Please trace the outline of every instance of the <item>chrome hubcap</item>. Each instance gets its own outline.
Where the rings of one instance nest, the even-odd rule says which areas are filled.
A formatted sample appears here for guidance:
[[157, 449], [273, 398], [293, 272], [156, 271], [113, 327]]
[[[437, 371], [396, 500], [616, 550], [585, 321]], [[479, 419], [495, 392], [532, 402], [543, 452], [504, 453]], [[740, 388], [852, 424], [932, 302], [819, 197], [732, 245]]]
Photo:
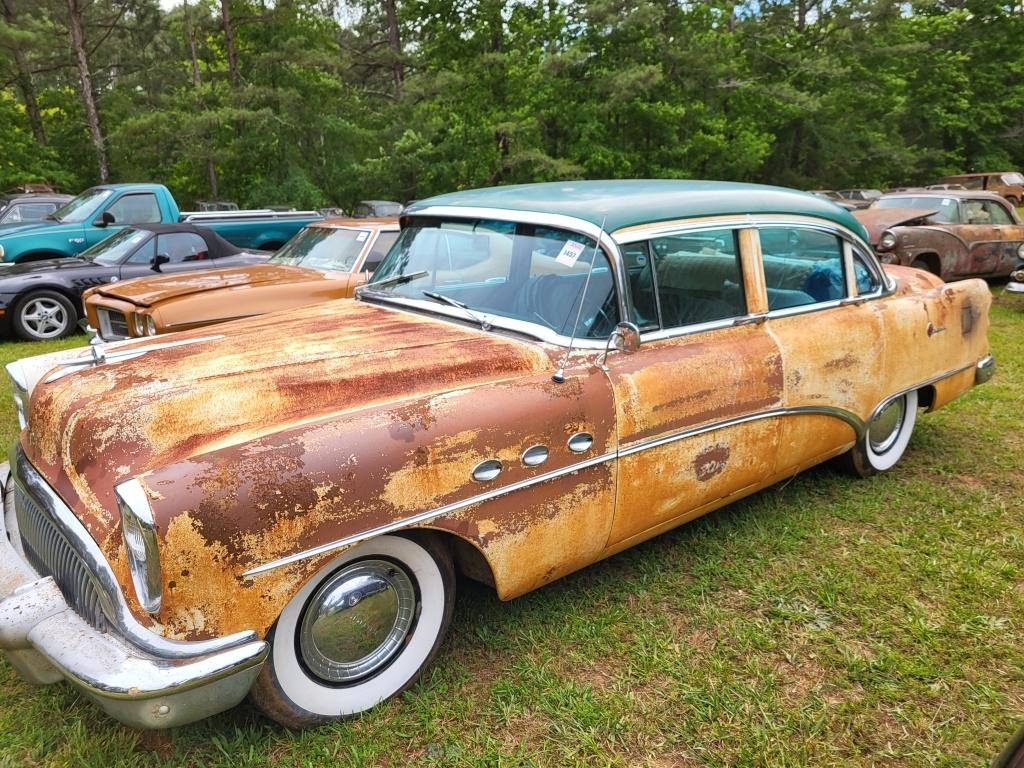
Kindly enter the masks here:
[[31, 334], [40, 338], [51, 338], [58, 335], [66, 328], [68, 321], [67, 311], [59, 302], [48, 298], [37, 298], [28, 302], [22, 310], [21, 318], [25, 327]]
[[328, 682], [339, 684], [351, 683], [373, 674], [391, 662], [400, 651], [415, 619], [416, 595], [412, 579], [399, 565], [391, 561], [371, 559], [351, 564], [335, 574], [318, 589], [306, 608], [300, 629], [299, 646], [303, 661], [313, 674]]
[[877, 454], [881, 454], [890, 449], [897, 440], [905, 415], [905, 397], [899, 397], [887, 404], [878, 412], [869, 425], [868, 438], [871, 449]]

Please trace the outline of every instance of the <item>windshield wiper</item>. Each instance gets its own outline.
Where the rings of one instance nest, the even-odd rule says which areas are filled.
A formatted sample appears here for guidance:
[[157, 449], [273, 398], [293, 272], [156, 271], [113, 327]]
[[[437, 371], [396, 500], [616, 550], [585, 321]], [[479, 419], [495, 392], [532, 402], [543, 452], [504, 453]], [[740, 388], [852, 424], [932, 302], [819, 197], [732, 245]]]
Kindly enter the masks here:
[[398, 275], [378, 281], [366, 284], [366, 288], [371, 289], [387, 286], [403, 284], [430, 274], [425, 270], [406, 274]]
[[431, 291], [424, 290], [420, 292], [425, 296], [434, 300], [451, 305], [462, 310], [472, 319], [479, 324], [483, 330], [490, 330], [491, 326], [488, 321], [471, 310], [468, 305], [463, 302], [442, 294]]

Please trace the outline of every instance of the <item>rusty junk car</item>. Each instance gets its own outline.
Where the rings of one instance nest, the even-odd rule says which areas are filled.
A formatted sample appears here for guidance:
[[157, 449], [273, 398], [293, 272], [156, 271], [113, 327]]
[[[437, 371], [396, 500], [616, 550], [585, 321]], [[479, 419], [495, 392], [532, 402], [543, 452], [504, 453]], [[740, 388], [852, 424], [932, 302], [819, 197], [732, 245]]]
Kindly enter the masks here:
[[834, 456], [862, 477], [892, 468], [907, 447], [919, 409], [933, 410], [988, 379], [994, 368], [987, 341], [990, 294], [981, 280], [951, 284], [918, 270], [878, 264], [856, 219], [829, 202], [793, 190], [716, 182], [620, 181], [557, 183], [468, 191], [417, 202], [404, 213], [400, 237], [359, 297], [121, 345], [89, 365], [59, 365], [34, 384], [27, 427], [11, 450], [0, 561], [0, 646], [24, 677], [41, 684], [68, 679], [113, 716], [136, 727], [170, 727], [231, 707], [247, 693], [273, 720], [304, 727], [366, 710], [411, 686], [435, 655], [451, 618], [457, 569], [511, 599]]
[[931, 272], [945, 280], [956, 280], [968, 277], [1007, 277], [1024, 256], [1024, 225], [1013, 208], [1001, 197], [992, 193], [918, 190], [883, 195], [871, 208], [853, 214], [866, 228], [871, 243], [884, 263], [906, 265]]
[[306, 226], [263, 264], [211, 270], [183, 275], [151, 276], [92, 287], [82, 295], [87, 321], [101, 340], [108, 341], [168, 333], [351, 296], [358, 285], [364, 284], [398, 237], [398, 218], [331, 219]]

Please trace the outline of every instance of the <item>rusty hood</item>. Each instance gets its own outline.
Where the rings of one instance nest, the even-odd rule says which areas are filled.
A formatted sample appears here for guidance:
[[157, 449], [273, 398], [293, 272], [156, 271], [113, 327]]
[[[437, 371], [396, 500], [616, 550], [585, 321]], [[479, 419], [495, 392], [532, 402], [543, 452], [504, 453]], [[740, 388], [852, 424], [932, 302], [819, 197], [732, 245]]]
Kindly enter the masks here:
[[864, 226], [868, 233], [870, 243], [875, 246], [884, 232], [891, 227], [916, 223], [923, 223], [930, 216], [937, 212], [937, 209], [903, 208], [869, 208], [853, 211], [852, 215]]
[[290, 427], [344, 417], [363, 408], [402, 402], [554, 369], [551, 356], [544, 346], [413, 313], [347, 300], [341, 300], [174, 335], [176, 346], [166, 347], [167, 339], [153, 340], [152, 351], [130, 360], [108, 362], [52, 380], [45, 377], [32, 393], [29, 424], [21, 439], [29, 459], [81, 519], [99, 543], [117, 547], [118, 516], [112, 487], [121, 481], [215, 450], [241, 445]]
[[293, 283], [316, 282], [328, 279], [325, 273], [312, 269], [281, 264], [260, 264], [258, 265], [139, 278], [101, 286], [94, 291], [99, 295], [124, 301], [143, 307], [151, 307], [163, 301], [221, 290], [240, 290], [268, 284], [279, 285]]

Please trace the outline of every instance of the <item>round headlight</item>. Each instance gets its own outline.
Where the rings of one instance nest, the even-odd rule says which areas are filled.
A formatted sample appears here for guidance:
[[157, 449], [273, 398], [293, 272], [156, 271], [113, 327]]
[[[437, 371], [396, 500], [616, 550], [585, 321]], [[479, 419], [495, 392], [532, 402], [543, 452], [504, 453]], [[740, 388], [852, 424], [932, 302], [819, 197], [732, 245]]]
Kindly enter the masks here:
[[139, 314], [134, 314], [132, 320], [134, 336], [141, 336], [145, 335], [145, 319], [143, 315]]
[[1013, 282], [1024, 282], [1024, 268], [1015, 270], [1011, 273], [1010, 278]]
[[1024, 243], [1019, 244], [1017, 250], [1018, 257], [1023, 258], [1024, 258]]
[[157, 334], [157, 330], [155, 322], [153, 316], [146, 316], [146, 333], [150, 336], [154, 336]]
[[895, 248], [898, 242], [896, 234], [886, 230], [881, 237], [879, 243], [879, 247], [882, 249], [889, 250]]

